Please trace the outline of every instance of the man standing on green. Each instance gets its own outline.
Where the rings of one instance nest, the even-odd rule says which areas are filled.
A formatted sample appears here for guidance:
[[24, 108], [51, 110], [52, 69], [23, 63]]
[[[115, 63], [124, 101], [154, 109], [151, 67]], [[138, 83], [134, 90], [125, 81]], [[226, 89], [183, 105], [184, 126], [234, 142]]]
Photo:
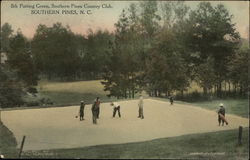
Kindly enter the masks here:
[[100, 106], [100, 102], [99, 97], [97, 97], [92, 106], [91, 111], [92, 109], [92, 114], [93, 124], [97, 124], [97, 119], [99, 118]]
[[81, 101], [79, 113], [80, 117], [80, 121], [84, 120], [84, 109], [85, 105], [84, 101]]
[[222, 122], [222, 126], [224, 126], [224, 123], [225, 121], [228, 126], [228, 123], [225, 118], [225, 109], [223, 104], [222, 103], [218, 106], [220, 106], [220, 109], [218, 111], [218, 117], [219, 127]]
[[101, 98], [97, 97], [95, 103], [97, 110], [97, 119], [99, 119], [100, 109], [100, 99]]
[[169, 97], [170, 101], [170, 104], [173, 105], [173, 97], [171, 96]]
[[140, 99], [138, 104], [139, 108], [139, 114], [138, 118], [144, 119], [143, 110], [143, 96], [140, 96]]

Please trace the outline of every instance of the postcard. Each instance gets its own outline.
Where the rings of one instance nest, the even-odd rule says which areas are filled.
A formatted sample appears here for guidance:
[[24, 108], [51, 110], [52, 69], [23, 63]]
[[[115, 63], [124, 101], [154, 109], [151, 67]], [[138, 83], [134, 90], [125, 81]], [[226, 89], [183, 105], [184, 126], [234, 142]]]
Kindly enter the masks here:
[[249, 22], [249, 1], [119, 1], [23, 0], [2, 0], [1, 5], [0, 100], [0, 158], [36, 158], [119, 159], [249, 159]]

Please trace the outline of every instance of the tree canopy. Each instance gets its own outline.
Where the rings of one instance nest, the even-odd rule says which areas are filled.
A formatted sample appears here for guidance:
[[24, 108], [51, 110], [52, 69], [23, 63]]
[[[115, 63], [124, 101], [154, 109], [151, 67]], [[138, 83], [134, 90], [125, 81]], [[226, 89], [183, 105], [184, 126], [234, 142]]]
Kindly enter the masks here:
[[133, 98], [137, 92], [145, 91], [152, 96], [170, 95], [175, 92], [180, 92], [181, 94], [190, 87], [191, 82], [195, 81], [203, 90], [204, 95], [210, 94], [213, 90], [218, 97], [223, 96], [223, 85], [228, 87], [229, 92], [233, 91], [242, 95], [246, 95], [248, 84], [248, 76], [247, 72], [249, 47], [241, 47], [245, 44], [236, 29], [236, 25], [232, 21], [233, 17], [224, 5], [220, 4], [213, 6], [208, 2], [200, 2], [195, 9], [189, 8], [184, 2], [156, 1], [144, 1], [137, 3], [132, 3], [128, 8], [123, 9], [118, 20], [115, 24], [115, 31], [111, 32], [100, 30], [93, 32], [90, 28], [85, 36], [73, 33], [69, 26], [63, 26], [62, 23], [56, 22], [51, 26], [47, 26], [43, 24], [37, 26], [34, 37], [30, 40], [25, 37], [19, 29], [15, 34], [12, 29], [11, 25], [7, 23], [1, 26], [1, 52], [6, 52], [8, 57], [7, 63], [3, 65], [2, 70], [2, 81], [11, 80], [10, 72], [16, 75], [16, 81], [22, 85], [21, 89], [28, 91], [37, 84], [38, 78], [47, 78], [50, 80], [56, 80], [67, 81], [93, 79], [101, 79], [104, 86], [104, 90], [109, 92], [108, 96], [113, 96], [119, 98]]

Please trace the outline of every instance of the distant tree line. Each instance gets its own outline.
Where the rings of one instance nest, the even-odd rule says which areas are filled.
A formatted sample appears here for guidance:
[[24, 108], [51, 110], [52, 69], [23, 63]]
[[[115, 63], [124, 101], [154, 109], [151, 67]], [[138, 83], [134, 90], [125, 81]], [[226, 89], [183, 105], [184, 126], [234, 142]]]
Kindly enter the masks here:
[[133, 98], [135, 94], [144, 90], [151, 96], [159, 96], [164, 95], [168, 96], [175, 92], [182, 94], [190, 87], [191, 82], [195, 81], [203, 90], [204, 96], [212, 93], [219, 97], [223, 96], [223, 90], [233, 94], [246, 95], [248, 84], [248, 59], [249, 47], [246, 46], [247, 42], [241, 38], [232, 21], [232, 16], [226, 8], [221, 4], [213, 6], [208, 2], [200, 2], [196, 9], [192, 10], [182, 2], [168, 2], [145, 1], [138, 3], [132, 3], [128, 8], [123, 10], [115, 26], [115, 31], [111, 33], [107, 31], [99, 30], [95, 32], [89, 30], [86, 36], [76, 34], [72, 32], [69, 26], [64, 26], [60, 23], [56, 23], [49, 27], [42, 24], [38, 25], [33, 39], [27, 39], [19, 29], [14, 35], [10, 24], [7, 23], [1, 26], [1, 52], [5, 52], [8, 57], [6, 64], [1, 64], [1, 81], [8, 83], [17, 81], [20, 86], [12, 87], [8, 85], [0, 85], [1, 98], [5, 97], [6, 90], [2, 90], [3, 87], [20, 91], [36, 93], [35, 87], [39, 78], [46, 78], [50, 80], [71, 81], [78, 80], [101, 79], [104, 86], [104, 90], [109, 91], [109, 96], [113, 96], [119, 98]]

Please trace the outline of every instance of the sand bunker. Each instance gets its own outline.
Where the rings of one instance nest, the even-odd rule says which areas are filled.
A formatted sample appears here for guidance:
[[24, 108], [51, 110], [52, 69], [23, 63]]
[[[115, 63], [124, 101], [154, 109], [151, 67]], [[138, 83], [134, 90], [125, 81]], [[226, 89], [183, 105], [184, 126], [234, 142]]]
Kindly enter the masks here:
[[121, 118], [116, 117], [112, 118], [113, 109], [109, 103], [102, 103], [101, 105], [100, 118], [97, 125], [92, 125], [92, 119], [91, 106], [87, 105], [85, 108], [85, 120], [81, 121], [75, 118], [79, 110], [79, 106], [75, 106], [55, 108], [33, 109], [6, 111], [2, 111], [2, 121], [14, 134], [17, 139], [19, 146], [23, 135], [26, 135], [24, 150], [38, 150], [45, 149], [68, 148], [90, 146], [102, 144], [114, 144], [149, 140], [158, 138], [178, 136], [186, 134], [207, 132], [237, 128], [241, 125], [241, 126], [245, 127], [249, 126], [248, 119], [233, 115], [226, 114], [229, 124], [228, 126], [220, 127], [218, 125], [216, 112], [192, 106], [180, 104], [175, 104], [171, 106], [168, 102], [150, 99], [144, 99], [144, 113], [145, 119], [141, 119], [137, 118], [138, 114], [138, 100], [123, 101], [118, 103], [121, 105]]

